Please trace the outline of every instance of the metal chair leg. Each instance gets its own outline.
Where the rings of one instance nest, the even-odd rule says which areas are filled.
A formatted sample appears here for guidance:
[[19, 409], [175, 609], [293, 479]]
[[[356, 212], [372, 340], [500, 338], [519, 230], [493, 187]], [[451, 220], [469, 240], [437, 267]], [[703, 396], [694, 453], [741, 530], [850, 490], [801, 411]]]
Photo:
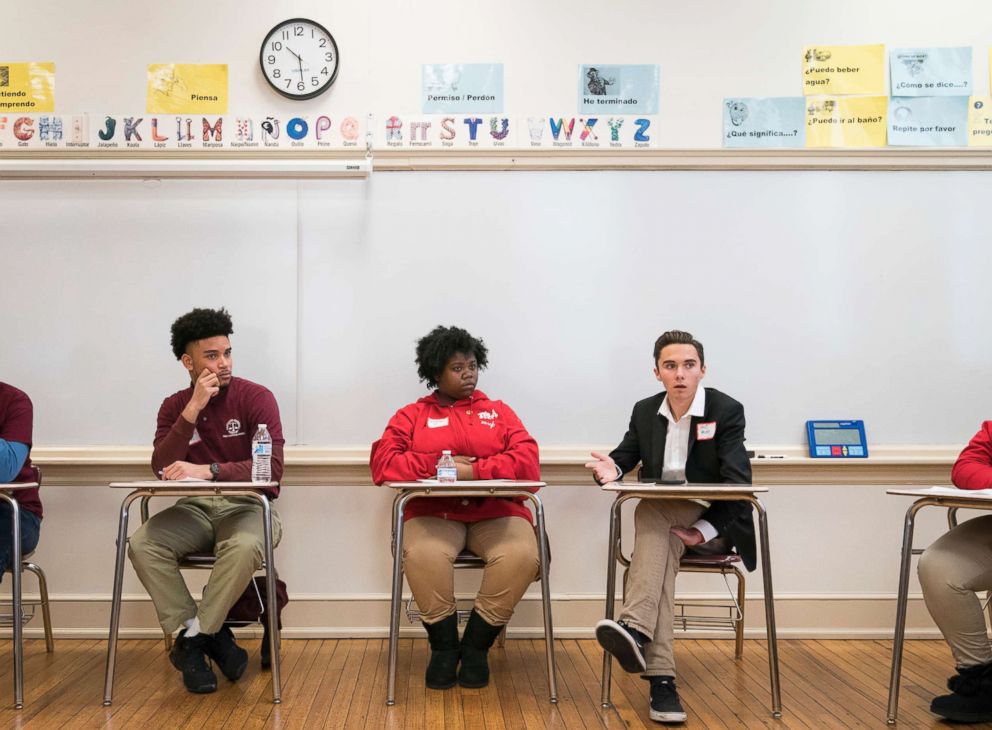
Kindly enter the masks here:
[[539, 539], [538, 543], [541, 575], [542, 601], [544, 620], [546, 651], [546, 660], [548, 665], [549, 699], [552, 704], [556, 704], [558, 699], [556, 665], [554, 655], [553, 623], [551, 605], [551, 596], [549, 579], [550, 567], [550, 560], [543, 505], [536, 495], [531, 495], [531, 501], [535, 508], [537, 528]]
[[[613, 619], [615, 606], [615, 594], [617, 555], [617, 544], [620, 537], [620, 507], [622, 503], [622, 498], [617, 498], [611, 506], [609, 536], [606, 598], [604, 615], [605, 619]], [[601, 686], [601, 707], [606, 708], [611, 706], [610, 692], [611, 686], [612, 655], [604, 650]]]
[[119, 526], [111, 611], [111, 616], [108, 640], [108, 647], [103, 706], [111, 706], [112, 700], [114, 676], [116, 661], [116, 653], [121, 611], [123, 576], [128, 538], [128, 514], [129, 506], [138, 495], [130, 495], [124, 499], [120, 511]]
[[737, 579], [737, 602], [740, 615], [740, 619], [735, 628], [735, 659], [739, 660], [742, 659], [744, 647], [744, 629], [746, 593], [745, 588], [745, 576], [743, 572], [735, 566], [733, 569]]
[[399, 632], [399, 622], [402, 599], [403, 569], [403, 536], [404, 528], [403, 519], [404, 495], [399, 494], [394, 501], [393, 512], [393, 572], [388, 650], [387, 706], [395, 705], [395, 690]]
[[47, 579], [44, 572], [41, 567], [36, 564], [26, 561], [22, 563], [22, 568], [35, 574], [38, 580], [40, 597], [42, 606], [42, 614], [46, 644], [46, 650], [49, 654], [54, 652], [54, 644], [48, 591], [47, 586]]

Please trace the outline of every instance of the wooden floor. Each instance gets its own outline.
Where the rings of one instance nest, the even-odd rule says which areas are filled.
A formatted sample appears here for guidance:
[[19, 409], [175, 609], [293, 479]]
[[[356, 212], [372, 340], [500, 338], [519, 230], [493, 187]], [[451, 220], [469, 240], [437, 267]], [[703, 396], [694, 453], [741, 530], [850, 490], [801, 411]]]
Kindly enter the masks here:
[[[42, 640], [26, 641], [25, 709], [13, 711], [11, 661], [4, 661], [0, 679], [0, 727], [55, 728], [139, 727], [143, 730], [154, 728], [333, 727], [356, 728], [587, 728], [660, 727], [647, 716], [647, 682], [614, 669], [613, 709], [600, 709], [599, 680], [602, 655], [594, 640], [562, 640], [556, 643], [560, 700], [556, 707], [548, 702], [543, 641], [508, 640], [504, 648], [491, 651], [493, 681], [486, 690], [428, 691], [422, 678], [428, 652], [426, 640], [401, 640], [396, 706], [385, 707], [386, 647], [385, 640], [288, 640], [283, 642], [283, 705], [271, 704], [271, 675], [258, 669], [259, 641], [244, 642], [251, 653], [251, 665], [242, 680], [233, 684], [220, 677], [220, 690], [209, 696], [186, 694], [178, 674], [169, 664], [161, 640], [129, 640], [120, 643], [114, 705], [102, 707], [106, 641], [58, 640], [55, 653], [47, 656]], [[678, 640], [679, 690], [690, 719], [684, 727], [748, 727], [819, 728], [884, 727], [890, 654], [890, 641], [780, 641], [783, 719], [771, 720], [765, 642], [747, 641], [743, 661], [734, 662], [730, 641]], [[907, 642], [900, 708], [900, 727], [945, 727], [926, 711], [931, 697], [941, 691], [952, 660], [944, 643], [939, 641]], [[2, 641], [0, 652], [9, 657], [11, 641]]]

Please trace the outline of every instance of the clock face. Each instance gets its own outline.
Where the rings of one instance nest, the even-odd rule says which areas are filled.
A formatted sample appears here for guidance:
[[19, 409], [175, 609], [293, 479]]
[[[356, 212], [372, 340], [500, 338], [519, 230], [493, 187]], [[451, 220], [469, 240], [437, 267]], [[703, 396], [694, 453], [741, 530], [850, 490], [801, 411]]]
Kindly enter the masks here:
[[330, 88], [336, 78], [339, 67], [338, 49], [332, 35], [321, 25], [311, 20], [296, 18], [279, 23], [265, 36], [260, 53], [260, 63], [263, 74], [270, 85], [283, 96], [293, 99], [302, 100], [313, 98]]

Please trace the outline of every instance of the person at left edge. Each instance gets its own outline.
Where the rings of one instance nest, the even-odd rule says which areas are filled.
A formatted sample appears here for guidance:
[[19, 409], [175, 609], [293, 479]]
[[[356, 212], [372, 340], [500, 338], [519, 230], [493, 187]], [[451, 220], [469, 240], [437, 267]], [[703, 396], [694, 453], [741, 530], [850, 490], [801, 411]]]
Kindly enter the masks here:
[[[432, 689], [487, 686], [489, 679], [488, 650], [511, 617], [516, 605], [539, 571], [538, 549], [530, 512], [519, 500], [494, 497], [469, 498], [439, 497], [410, 500], [406, 509], [402, 559], [407, 578], [428, 634], [431, 652], [424, 683]], [[437, 327], [417, 342], [416, 355], [419, 376], [434, 392], [399, 410], [390, 420], [380, 440], [372, 445], [370, 466], [375, 484], [436, 477], [436, 465], [444, 449], [452, 451], [459, 480], [496, 479], [538, 480], [540, 475], [538, 445], [512, 409], [500, 400], [492, 400], [476, 388], [479, 370], [486, 368], [488, 351], [482, 340], [457, 327]], [[482, 583], [462, 638], [459, 643], [452, 562], [466, 546], [485, 561]]]
[[[29, 455], [32, 444], [33, 408], [30, 398], [22, 391], [10, 385], [0, 382], [0, 484], [35, 482], [39, 481], [38, 471], [33, 466]], [[11, 491], [18, 504], [22, 555], [29, 554], [38, 544], [43, 511], [38, 488]], [[11, 532], [12, 509], [6, 501], [0, 503], [0, 580], [6, 570], [11, 568], [12, 553]]]
[[[238, 680], [247, 667], [247, 652], [236, 644], [232, 631], [223, 625], [228, 612], [262, 564], [264, 544], [261, 504], [249, 497], [204, 496], [182, 498], [173, 506], [153, 515], [130, 539], [129, 554], [137, 574], [154, 603], [162, 629], [168, 634], [182, 627], [170, 654], [171, 663], [182, 672], [185, 686], [192, 693], [214, 692], [218, 680], [207, 660], [211, 658], [230, 681]], [[226, 310], [194, 309], [172, 323], [172, 351], [186, 371], [191, 385], [165, 399], [159, 410], [151, 466], [165, 480], [199, 479], [221, 481], [249, 481], [251, 477], [251, 440], [259, 424], [266, 424], [272, 439], [271, 480], [280, 481], [283, 469], [283, 438], [277, 402], [269, 389], [232, 375], [232, 320]], [[197, 552], [211, 552], [217, 557], [198, 608], [177, 567], [181, 556]], [[273, 540], [277, 544], [282, 534], [280, 519], [273, 509]], [[279, 495], [278, 486], [264, 491], [271, 501]]]

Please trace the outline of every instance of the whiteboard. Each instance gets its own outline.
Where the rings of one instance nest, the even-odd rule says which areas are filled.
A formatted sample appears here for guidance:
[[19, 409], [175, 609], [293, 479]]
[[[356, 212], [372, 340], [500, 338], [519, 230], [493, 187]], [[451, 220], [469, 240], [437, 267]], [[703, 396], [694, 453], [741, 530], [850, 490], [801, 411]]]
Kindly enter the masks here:
[[88, 182], [76, 183], [0, 183], [0, 219], [5, 223], [0, 241], [3, 281], [0, 285], [0, 308], [5, 313], [3, 345], [0, 349], [0, 378], [28, 392], [35, 405], [35, 440], [37, 444], [139, 445], [152, 443], [157, 409], [166, 396], [189, 385], [185, 368], [173, 356], [170, 344], [170, 323], [194, 307], [227, 307], [234, 317], [233, 349], [235, 374], [263, 383], [278, 393], [287, 438], [295, 438], [296, 330], [296, 192], [294, 183], [252, 182]]
[[620, 438], [634, 401], [658, 391], [650, 360], [654, 339], [667, 328], [689, 329], [706, 345], [707, 383], [744, 402], [751, 443], [802, 443], [807, 418], [862, 418], [874, 444], [961, 443], [992, 413], [988, 363], [992, 361], [992, 297], [987, 286], [992, 257], [984, 227], [992, 177], [978, 172], [516, 172], [378, 173], [363, 181], [7, 182], [0, 186], [0, 216], [6, 223], [0, 246], [4, 277], [0, 300], [5, 316], [0, 378], [27, 390], [36, 403], [38, 444], [148, 444], [160, 400], [187, 383], [169, 348], [169, 324], [192, 306], [226, 306], [234, 314], [235, 373], [267, 385], [277, 394], [289, 443], [368, 445], [396, 409], [427, 392], [415, 377], [414, 342], [437, 324], [457, 324], [484, 338], [492, 352], [479, 388], [510, 403], [543, 444], [612, 443]]

